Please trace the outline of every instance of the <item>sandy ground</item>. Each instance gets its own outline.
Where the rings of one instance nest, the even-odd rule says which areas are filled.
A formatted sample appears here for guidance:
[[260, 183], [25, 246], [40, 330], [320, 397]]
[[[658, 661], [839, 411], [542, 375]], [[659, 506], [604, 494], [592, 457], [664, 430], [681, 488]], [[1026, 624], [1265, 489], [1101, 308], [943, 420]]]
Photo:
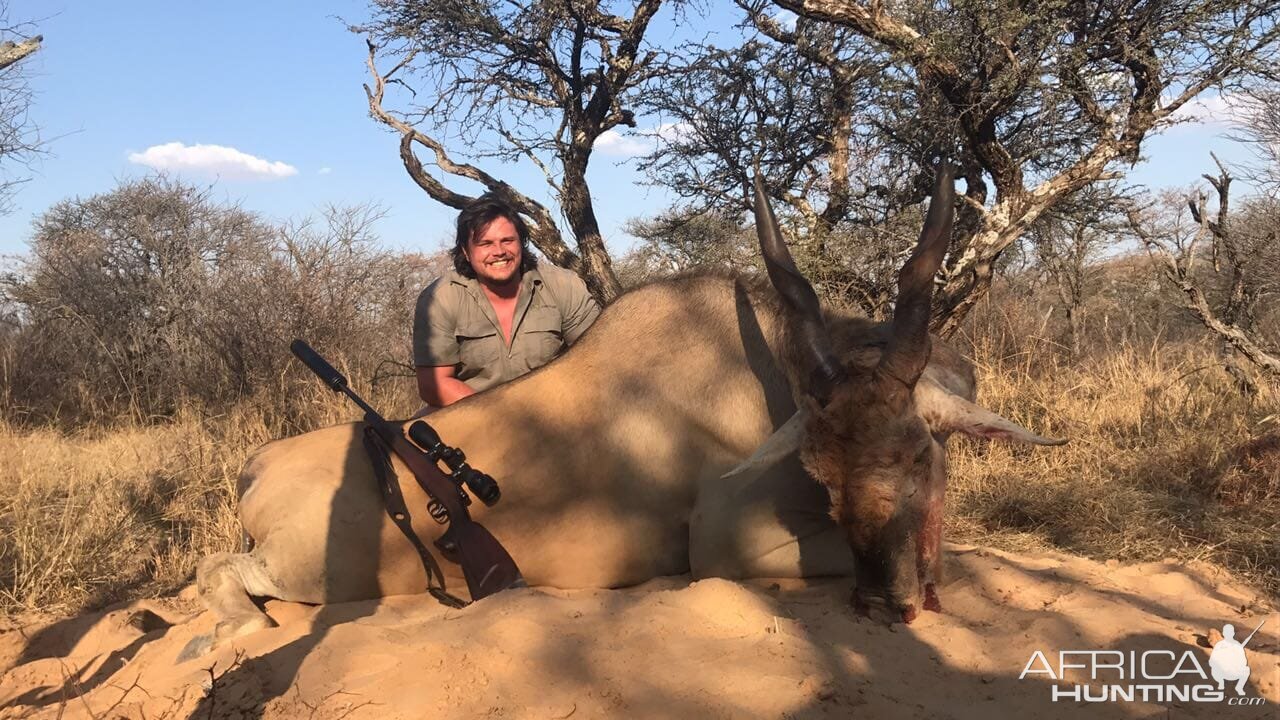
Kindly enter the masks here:
[[[481, 717], [882, 718], [1123, 717], [1280, 718], [1280, 614], [1257, 594], [1215, 567], [1170, 563], [1121, 566], [1061, 555], [1018, 555], [964, 546], [948, 547], [943, 614], [925, 613], [911, 625], [886, 625], [853, 615], [847, 604], [849, 580], [736, 582], [667, 577], [629, 590], [522, 590], [504, 592], [462, 610], [444, 608], [425, 595], [319, 607], [270, 602], [267, 611], [282, 624], [190, 662], [177, 665], [175, 657], [192, 635], [209, 630], [214, 619], [198, 610], [190, 591], [175, 599], [136, 602], [101, 613], [6, 629], [0, 636], [0, 718], [469, 718]], [[1041, 673], [1018, 679], [1037, 648], [1055, 663], [1057, 651], [1070, 649], [1191, 651], [1208, 672], [1209, 633], [1230, 621], [1242, 637], [1266, 617], [1268, 622], [1247, 647], [1252, 673], [1246, 695], [1255, 706], [1175, 701], [1102, 703], [1052, 702], [1054, 682]]]

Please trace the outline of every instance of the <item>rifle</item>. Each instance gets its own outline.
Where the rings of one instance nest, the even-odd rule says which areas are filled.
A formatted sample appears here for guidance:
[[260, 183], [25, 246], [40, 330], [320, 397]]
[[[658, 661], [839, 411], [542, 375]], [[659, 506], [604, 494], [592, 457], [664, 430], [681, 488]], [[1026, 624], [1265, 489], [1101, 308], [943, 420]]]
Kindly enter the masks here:
[[1262, 622], [1251, 632], [1241, 644], [1242, 649], [1247, 644], [1266, 622], [1266, 618], [1264, 618]]
[[[399, 424], [389, 422], [348, 387], [347, 379], [301, 339], [290, 344], [291, 352], [335, 392], [342, 392], [364, 411], [366, 446], [370, 451], [376, 474], [380, 477], [389, 515], [422, 556], [430, 584], [434, 561], [412, 528], [408, 511], [390, 468], [387, 452], [393, 452], [403, 460], [431, 500], [428, 510], [437, 522], [449, 524], [449, 529], [437, 544], [447, 557], [460, 565], [473, 601], [511, 587], [523, 587], [525, 583], [513, 559], [490, 532], [472, 519], [467, 508], [471, 501], [462, 487], [467, 486], [487, 505], [493, 505], [500, 497], [498, 486], [490, 477], [468, 466], [461, 451], [444, 445], [439, 436], [425, 421], [418, 420], [410, 425], [408, 440]], [[450, 474], [446, 476], [437, 463], [442, 460], [450, 467]], [[374, 445], [381, 449], [381, 457], [373, 455]]]

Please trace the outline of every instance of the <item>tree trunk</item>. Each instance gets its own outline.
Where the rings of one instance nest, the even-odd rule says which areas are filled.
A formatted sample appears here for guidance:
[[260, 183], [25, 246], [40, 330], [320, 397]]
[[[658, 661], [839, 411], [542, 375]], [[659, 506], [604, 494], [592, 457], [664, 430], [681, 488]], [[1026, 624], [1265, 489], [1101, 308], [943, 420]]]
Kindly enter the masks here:
[[585, 176], [590, 155], [590, 147], [576, 147], [565, 160], [561, 199], [561, 207], [576, 239], [582, 264], [580, 272], [591, 292], [603, 306], [621, 294], [621, 286], [613, 271], [610, 257], [603, 242]]
[[1020, 186], [1003, 189], [998, 187], [994, 206], [985, 211], [980, 229], [947, 265], [947, 278], [936, 299], [931, 331], [944, 337], [953, 335], [971, 310], [990, 288], [994, 262], [1025, 230], [1060, 199], [1102, 177], [1107, 164], [1128, 147], [1115, 143], [1103, 143], [1068, 169], [1030, 190], [1022, 190]]
[[1202, 323], [1255, 365], [1267, 372], [1274, 378], [1280, 378], [1280, 358], [1272, 354], [1252, 337], [1238, 327], [1224, 322], [1215, 315], [1203, 293], [1185, 276], [1180, 276], [1174, 271], [1170, 271], [1166, 274], [1182, 291], [1187, 299], [1186, 306]]
[[[828, 180], [829, 184], [828, 203], [817, 219], [817, 230], [821, 242], [825, 243], [825, 238], [838, 223], [848, 214], [850, 202], [849, 158], [853, 121], [853, 93], [852, 82], [837, 70], [832, 72], [834, 85], [832, 96], [832, 137], [827, 158], [829, 167]], [[820, 247], [819, 251], [824, 252], [826, 247]]]
[[1068, 304], [1065, 309], [1068, 325], [1068, 344], [1070, 355], [1072, 362], [1080, 357], [1080, 320], [1078, 308]]

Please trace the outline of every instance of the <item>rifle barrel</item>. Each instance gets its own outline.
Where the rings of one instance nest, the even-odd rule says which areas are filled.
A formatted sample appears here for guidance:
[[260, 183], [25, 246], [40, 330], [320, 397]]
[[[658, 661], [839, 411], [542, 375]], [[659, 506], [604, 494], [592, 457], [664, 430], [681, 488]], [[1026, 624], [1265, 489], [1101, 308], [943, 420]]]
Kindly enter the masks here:
[[382, 416], [351, 389], [346, 378], [304, 341], [296, 338], [290, 345], [290, 351], [328, 386], [334, 391], [343, 393], [360, 407], [366, 414], [366, 421], [374, 423], [384, 422]]
[[1265, 623], [1266, 619], [1264, 618], [1262, 622], [1256, 627], [1254, 631], [1250, 633], [1248, 637], [1240, 644], [1242, 648], [1246, 645]]

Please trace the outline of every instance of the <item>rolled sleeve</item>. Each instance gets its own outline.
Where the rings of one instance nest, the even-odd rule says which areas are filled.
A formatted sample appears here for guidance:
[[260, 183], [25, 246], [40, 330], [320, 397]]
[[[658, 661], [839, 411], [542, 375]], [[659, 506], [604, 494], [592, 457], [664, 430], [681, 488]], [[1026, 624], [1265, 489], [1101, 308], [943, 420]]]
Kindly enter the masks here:
[[600, 312], [600, 306], [587, 288], [584, 281], [574, 274], [570, 287], [571, 291], [565, 303], [563, 329], [563, 333], [566, 344], [571, 345], [593, 324]]
[[420, 294], [416, 305], [413, 329], [413, 349], [414, 365], [421, 367], [428, 367], [456, 365], [460, 359], [459, 346], [455, 335], [457, 308], [450, 295], [448, 281], [442, 278], [432, 283]]

